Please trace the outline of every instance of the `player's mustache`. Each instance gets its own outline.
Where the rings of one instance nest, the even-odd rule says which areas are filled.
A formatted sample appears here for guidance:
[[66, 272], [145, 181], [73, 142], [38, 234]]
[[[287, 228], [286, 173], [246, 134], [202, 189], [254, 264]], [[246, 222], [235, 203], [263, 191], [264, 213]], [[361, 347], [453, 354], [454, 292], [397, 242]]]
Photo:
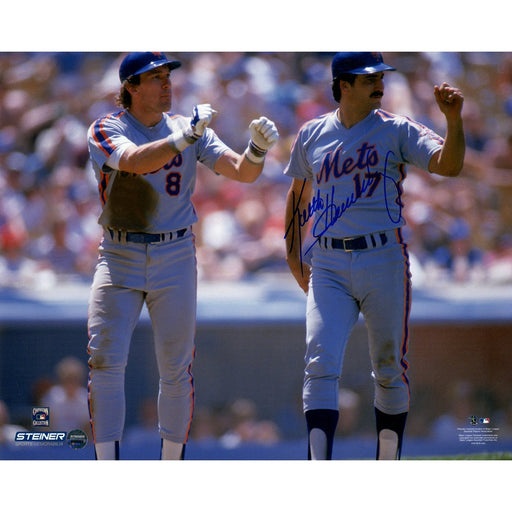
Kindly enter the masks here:
[[381, 91], [376, 91], [369, 96], [373, 98], [378, 98], [383, 97], [383, 92]]

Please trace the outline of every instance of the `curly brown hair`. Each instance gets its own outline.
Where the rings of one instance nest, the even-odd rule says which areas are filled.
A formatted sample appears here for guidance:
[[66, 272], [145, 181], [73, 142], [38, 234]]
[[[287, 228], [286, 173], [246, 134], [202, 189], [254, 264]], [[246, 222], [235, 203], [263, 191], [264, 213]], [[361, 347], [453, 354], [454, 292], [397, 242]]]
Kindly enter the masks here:
[[120, 91], [118, 95], [115, 99], [117, 105], [127, 109], [131, 108], [132, 99], [131, 94], [128, 90], [128, 84], [135, 85], [140, 85], [140, 75], [134, 75], [123, 82], [121, 86]]

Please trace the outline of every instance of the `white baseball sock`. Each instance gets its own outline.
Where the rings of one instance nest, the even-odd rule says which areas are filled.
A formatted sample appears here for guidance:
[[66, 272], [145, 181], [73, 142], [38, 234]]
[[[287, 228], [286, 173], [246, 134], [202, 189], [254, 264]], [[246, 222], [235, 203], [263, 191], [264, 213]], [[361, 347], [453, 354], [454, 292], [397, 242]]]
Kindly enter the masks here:
[[117, 460], [119, 457], [119, 444], [118, 440], [113, 442], [104, 442], [96, 443], [95, 448], [96, 456], [97, 460]]
[[313, 428], [310, 433], [309, 439], [311, 456], [311, 460], [326, 460], [327, 448], [327, 439], [326, 435], [324, 431], [318, 428]]
[[161, 460], [180, 460], [183, 452], [183, 444], [174, 442], [164, 439], [162, 441]]
[[397, 433], [391, 430], [387, 429], [382, 429], [379, 434], [379, 460], [397, 460], [398, 441], [398, 437]]

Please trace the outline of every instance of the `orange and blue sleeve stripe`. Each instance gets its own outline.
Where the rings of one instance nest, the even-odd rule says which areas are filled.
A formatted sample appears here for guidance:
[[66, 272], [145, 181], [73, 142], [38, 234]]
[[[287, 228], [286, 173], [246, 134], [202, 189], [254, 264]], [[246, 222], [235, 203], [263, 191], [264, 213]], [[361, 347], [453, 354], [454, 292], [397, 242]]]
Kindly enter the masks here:
[[125, 113], [122, 111], [116, 114], [110, 114], [99, 119], [93, 124], [92, 129], [92, 136], [97, 146], [103, 151], [107, 158], [111, 155], [116, 148], [112, 140], [105, 131], [105, 124], [108, 120], [113, 118], [118, 119]]
[[392, 120], [397, 118], [398, 117], [397, 115], [381, 109], [378, 109], [376, 112], [378, 116], [379, 116], [384, 119]]
[[110, 177], [110, 173], [101, 172], [101, 178], [99, 181], [98, 188], [101, 204], [104, 206], [107, 201], [107, 189]]

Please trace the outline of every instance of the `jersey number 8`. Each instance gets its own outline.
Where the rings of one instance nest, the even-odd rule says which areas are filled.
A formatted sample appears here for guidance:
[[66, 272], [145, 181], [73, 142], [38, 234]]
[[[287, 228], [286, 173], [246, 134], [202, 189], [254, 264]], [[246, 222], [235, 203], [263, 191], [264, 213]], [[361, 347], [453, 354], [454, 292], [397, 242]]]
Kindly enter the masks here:
[[166, 192], [171, 196], [175, 196], [179, 195], [181, 188], [181, 177], [182, 179], [181, 173], [177, 172], [172, 172], [167, 175], [166, 180]]

